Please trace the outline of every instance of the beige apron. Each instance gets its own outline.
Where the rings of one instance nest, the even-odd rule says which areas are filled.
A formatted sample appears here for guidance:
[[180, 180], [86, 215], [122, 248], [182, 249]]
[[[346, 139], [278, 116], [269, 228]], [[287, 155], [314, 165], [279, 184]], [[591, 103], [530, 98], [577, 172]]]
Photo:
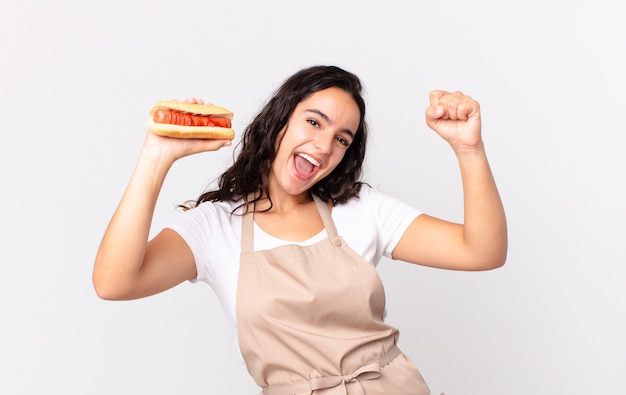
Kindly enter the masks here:
[[248, 370], [265, 395], [312, 394], [419, 395], [431, 393], [413, 362], [397, 349], [398, 330], [383, 322], [385, 303], [384, 289], [376, 269], [355, 252], [338, 236], [327, 205], [315, 197], [315, 202], [329, 237], [311, 246], [286, 245], [271, 250], [253, 251], [253, 209], [244, 215], [242, 223], [242, 248], [237, 292], [236, 309], [239, 345]]

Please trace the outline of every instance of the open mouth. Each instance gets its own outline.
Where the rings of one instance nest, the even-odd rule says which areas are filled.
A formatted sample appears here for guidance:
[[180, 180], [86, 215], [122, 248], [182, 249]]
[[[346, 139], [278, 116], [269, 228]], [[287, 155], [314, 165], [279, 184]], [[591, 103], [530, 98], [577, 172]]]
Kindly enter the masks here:
[[309, 155], [304, 153], [297, 153], [294, 158], [295, 168], [298, 174], [303, 178], [307, 178], [311, 176], [319, 169], [320, 163], [315, 159]]

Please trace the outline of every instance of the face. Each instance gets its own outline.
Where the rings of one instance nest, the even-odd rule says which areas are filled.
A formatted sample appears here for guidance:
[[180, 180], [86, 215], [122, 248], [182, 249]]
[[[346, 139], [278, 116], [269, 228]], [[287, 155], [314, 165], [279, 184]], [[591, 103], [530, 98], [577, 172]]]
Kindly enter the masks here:
[[290, 195], [299, 195], [306, 194], [310, 188], [333, 171], [343, 158], [346, 151], [352, 142], [360, 121], [360, 111], [356, 103], [350, 94], [341, 89], [333, 87], [313, 93], [296, 106], [285, 128], [278, 136], [278, 144], [276, 156], [270, 171], [270, 193], [273, 197], [278, 193], [286, 193]]

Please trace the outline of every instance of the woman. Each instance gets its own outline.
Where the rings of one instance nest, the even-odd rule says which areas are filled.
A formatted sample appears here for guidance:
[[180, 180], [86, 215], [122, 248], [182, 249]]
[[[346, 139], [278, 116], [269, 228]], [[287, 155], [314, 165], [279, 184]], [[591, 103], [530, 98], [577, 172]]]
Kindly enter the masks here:
[[218, 188], [204, 194], [169, 226], [148, 242], [151, 219], [160, 188], [171, 165], [181, 157], [230, 145], [229, 141], [170, 139], [148, 133], [128, 186], [102, 240], [94, 265], [93, 282], [99, 297], [116, 300], [139, 298], [160, 292], [187, 280], [208, 282], [220, 299], [248, 370], [265, 395], [302, 393], [399, 394], [426, 394], [430, 392], [415, 366], [397, 347], [398, 330], [384, 323], [384, 290], [374, 267], [382, 255], [412, 263], [456, 270], [487, 270], [503, 265], [506, 256], [507, 234], [504, 212], [486, 157], [481, 135], [479, 103], [459, 92], [432, 91], [426, 114], [427, 124], [449, 143], [458, 158], [464, 190], [464, 224], [456, 224], [431, 217], [360, 182], [367, 137], [364, 102], [358, 77], [335, 66], [317, 66], [303, 69], [286, 80], [244, 132], [241, 150], [232, 166], [221, 175]]

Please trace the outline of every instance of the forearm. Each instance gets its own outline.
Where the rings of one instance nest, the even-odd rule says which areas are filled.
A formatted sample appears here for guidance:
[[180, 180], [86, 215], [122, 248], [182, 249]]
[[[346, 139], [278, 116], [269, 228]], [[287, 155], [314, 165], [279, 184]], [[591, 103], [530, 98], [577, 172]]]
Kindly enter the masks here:
[[481, 268], [493, 268], [501, 266], [505, 262], [507, 250], [507, 228], [504, 208], [482, 143], [479, 147], [469, 150], [457, 150], [455, 153], [459, 162], [464, 194], [464, 213], [463, 240], [469, 257]]
[[157, 151], [144, 146], [130, 180], [121, 200], [106, 230], [97, 253], [93, 273], [93, 280], [96, 291], [99, 295], [105, 297], [119, 289], [131, 286], [141, 271], [154, 211], [157, 199], [167, 173], [171, 165], [171, 161], [163, 160]]

